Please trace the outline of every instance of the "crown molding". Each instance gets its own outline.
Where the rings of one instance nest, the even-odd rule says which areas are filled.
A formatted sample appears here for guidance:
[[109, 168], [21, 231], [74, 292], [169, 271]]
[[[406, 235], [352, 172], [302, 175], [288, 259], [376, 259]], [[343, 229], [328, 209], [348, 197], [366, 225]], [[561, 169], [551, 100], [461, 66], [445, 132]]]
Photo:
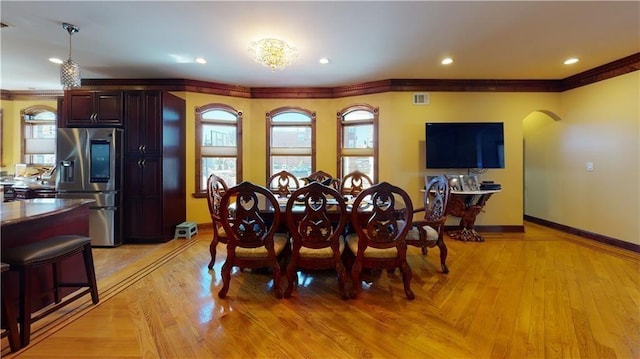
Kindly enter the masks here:
[[20, 91], [16, 91], [0, 90], [0, 99], [5, 100], [55, 100], [59, 97], [63, 96], [64, 92], [61, 90], [44, 90], [34, 91], [30, 90]]
[[[563, 79], [549, 80], [515, 80], [439, 79], [389, 79], [344, 86], [332, 87], [248, 87], [186, 79], [83, 79], [81, 89], [122, 90], [149, 90], [182, 91], [242, 98], [267, 99], [307, 99], [336, 98], [399, 91], [468, 92], [562, 92], [640, 70], [640, 52]], [[15, 100], [54, 99], [63, 95], [63, 91], [12, 91], [0, 90], [2, 100]]]
[[568, 77], [562, 80], [562, 91], [566, 91], [572, 89], [588, 85], [597, 82], [636, 71], [640, 69], [640, 52], [586, 71], [573, 76]]

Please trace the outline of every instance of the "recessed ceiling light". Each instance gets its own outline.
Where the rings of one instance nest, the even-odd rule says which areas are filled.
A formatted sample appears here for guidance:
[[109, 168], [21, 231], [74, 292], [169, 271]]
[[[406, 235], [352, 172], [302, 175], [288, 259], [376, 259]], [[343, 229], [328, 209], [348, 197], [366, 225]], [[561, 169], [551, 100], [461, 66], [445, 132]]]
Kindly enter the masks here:
[[327, 58], [321, 58], [318, 60], [320, 64], [327, 64], [331, 61]]
[[580, 60], [577, 58], [570, 58], [564, 61], [565, 66], [566, 65], [574, 64], [578, 62]]
[[49, 58], [49, 61], [56, 64], [61, 64], [64, 62], [61, 59], [57, 58]]
[[195, 59], [195, 63], [196, 62], [200, 64], [205, 64], [207, 63], [206, 59], [199, 57]]
[[441, 62], [442, 65], [448, 65], [452, 63], [453, 63], [453, 59], [448, 57], [446, 58], [444, 58]]

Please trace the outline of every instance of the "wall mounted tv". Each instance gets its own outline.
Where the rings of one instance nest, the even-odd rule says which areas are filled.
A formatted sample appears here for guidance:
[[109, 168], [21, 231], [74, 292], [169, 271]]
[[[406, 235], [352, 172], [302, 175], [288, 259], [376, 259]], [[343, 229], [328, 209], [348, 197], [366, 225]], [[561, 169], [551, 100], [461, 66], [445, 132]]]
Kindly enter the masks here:
[[426, 123], [426, 168], [465, 168], [469, 169], [504, 168], [504, 135], [502, 122], [477, 122], [449, 123]]

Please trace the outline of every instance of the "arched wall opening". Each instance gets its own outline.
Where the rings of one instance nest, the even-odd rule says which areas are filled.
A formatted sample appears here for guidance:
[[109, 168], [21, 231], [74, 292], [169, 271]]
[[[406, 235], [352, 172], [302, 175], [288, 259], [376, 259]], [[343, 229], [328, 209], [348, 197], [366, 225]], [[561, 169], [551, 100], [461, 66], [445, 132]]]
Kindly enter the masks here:
[[523, 212], [525, 216], [533, 216], [534, 213], [545, 212], [549, 210], [551, 205], [547, 196], [540, 196], [539, 193], [546, 193], [555, 186], [547, 175], [549, 160], [555, 157], [557, 150], [554, 140], [554, 127], [557, 121], [561, 120], [560, 116], [551, 111], [545, 110], [537, 110], [532, 112], [523, 119]]

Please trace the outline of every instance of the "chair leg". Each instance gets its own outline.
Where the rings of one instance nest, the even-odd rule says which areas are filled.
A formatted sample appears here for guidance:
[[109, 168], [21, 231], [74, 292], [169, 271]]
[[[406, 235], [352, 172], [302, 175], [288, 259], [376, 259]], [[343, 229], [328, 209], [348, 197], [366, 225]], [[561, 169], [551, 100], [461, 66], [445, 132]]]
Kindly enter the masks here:
[[14, 303], [10, 299], [8, 293], [3, 289], [1, 294], [2, 317], [5, 318], [5, 321], [9, 345], [12, 352], [18, 351], [21, 347], [21, 340], [19, 334], [17, 323], [17, 316], [14, 307]]
[[99, 301], [99, 297], [96, 277], [95, 272], [94, 263], [92, 255], [92, 249], [90, 244], [86, 244], [83, 250], [83, 256], [88, 285], [89, 285], [93, 304], [97, 304]]
[[275, 293], [277, 298], [282, 298], [283, 296], [283, 292], [280, 283], [281, 274], [281, 270], [277, 260], [274, 260], [274, 261], [271, 266], [273, 276]]
[[352, 266], [351, 272], [351, 276], [353, 285], [352, 291], [351, 298], [356, 298], [362, 288], [362, 285], [360, 279], [360, 275], [362, 268], [362, 263], [356, 258]]
[[287, 288], [286, 288], [284, 293], [284, 297], [287, 298], [291, 297], [292, 292], [297, 281], [296, 265], [296, 261], [292, 256], [292, 258], [287, 266], [286, 272], [287, 284]]
[[228, 292], [231, 278], [231, 270], [232, 266], [228, 259], [222, 267], [221, 274], [221, 275], [223, 282], [223, 286], [219, 292], [218, 295], [219, 298], [225, 298]]
[[402, 274], [405, 294], [409, 300], [414, 300], [415, 296], [410, 287], [410, 283], [412, 278], [412, 273], [411, 269], [406, 261], [405, 261], [401, 263], [400, 269]]
[[30, 267], [26, 266], [19, 270], [20, 282], [20, 290], [19, 288], [20, 302], [19, 309], [20, 313], [19, 317], [20, 329], [20, 338], [21, 346], [25, 347], [29, 344], [30, 340], [31, 314], [31, 283], [33, 275]]
[[442, 236], [438, 241], [438, 245], [440, 253], [440, 257], [442, 272], [445, 274], [449, 273], [449, 270], [446, 264], [446, 260], [448, 252], [448, 250], [445, 243], [444, 244], [444, 239], [442, 235], [440, 236]]
[[346, 270], [342, 262], [341, 262], [339, 256], [336, 261], [336, 269], [338, 276], [339, 291], [342, 299], [345, 300], [349, 299], [349, 295], [346, 290], [346, 276], [347, 278]]
[[55, 262], [53, 262], [52, 266], [53, 282], [53, 286], [54, 302], [56, 303], [60, 303], [61, 299], [61, 293], [59, 283], [61, 283], [61, 272], [60, 268], [61, 264], [60, 260]]
[[[216, 234], [214, 233], [212, 239], [210, 243], [209, 249], [211, 257], [211, 259], [208, 265], [208, 269], [212, 269], [215, 263], [215, 260], [217, 252], [217, 248], [218, 240]], [[215, 226], [213, 227], [214, 231], [216, 230]]]

